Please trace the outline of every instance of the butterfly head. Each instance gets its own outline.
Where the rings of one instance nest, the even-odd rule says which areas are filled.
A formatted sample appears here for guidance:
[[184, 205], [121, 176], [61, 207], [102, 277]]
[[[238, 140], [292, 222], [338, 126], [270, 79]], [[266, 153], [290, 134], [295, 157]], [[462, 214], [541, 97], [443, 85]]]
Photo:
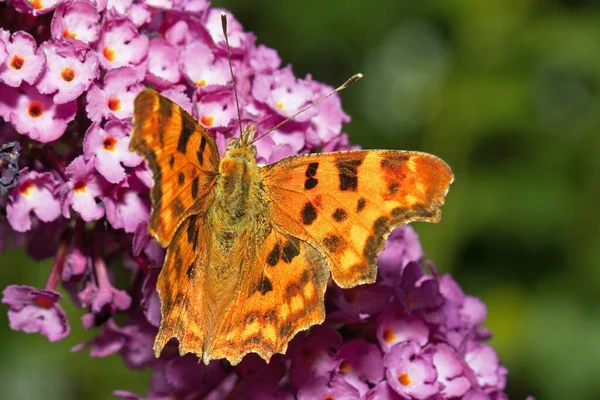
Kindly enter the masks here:
[[245, 153], [250, 152], [254, 158], [256, 155], [256, 149], [252, 144], [256, 131], [256, 125], [252, 124], [249, 124], [242, 130], [240, 138], [233, 138], [228, 141], [224, 157], [233, 157], [240, 153]]

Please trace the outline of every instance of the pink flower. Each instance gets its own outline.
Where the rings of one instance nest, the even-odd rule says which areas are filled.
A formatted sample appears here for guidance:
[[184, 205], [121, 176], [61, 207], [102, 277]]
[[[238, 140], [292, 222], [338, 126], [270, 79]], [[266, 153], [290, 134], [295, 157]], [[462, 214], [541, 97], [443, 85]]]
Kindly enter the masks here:
[[0, 84], [0, 116], [9, 121], [19, 133], [41, 142], [51, 142], [61, 137], [67, 128], [69, 122], [75, 118], [77, 106], [75, 101], [68, 102], [63, 104], [56, 104], [50, 96], [42, 94], [34, 87], [24, 83], [20, 88], [12, 88]]
[[8, 220], [14, 230], [20, 232], [24, 232], [30, 230], [32, 225], [31, 214], [35, 214], [41, 221], [48, 222], [52, 221], [60, 216], [60, 204], [57, 194], [60, 183], [54, 177], [51, 173], [39, 173], [33, 172], [23, 172], [18, 186], [12, 190], [6, 210]]
[[58, 293], [54, 291], [42, 290], [27, 286], [10, 285], [4, 289], [3, 294], [2, 303], [9, 305], [8, 317], [11, 329], [15, 330], [19, 330], [29, 333], [39, 332], [45, 336], [51, 341], [57, 341], [62, 339], [68, 335], [70, 330], [65, 312], [58, 303], [62, 296]]
[[51, 25], [51, 34], [54, 39], [72, 38], [83, 42], [88, 45], [96, 41], [98, 38], [101, 26], [99, 22], [101, 16], [93, 4], [85, 0], [78, 0], [61, 4], [57, 9], [53, 17]]
[[11, 35], [10, 32], [0, 29], [0, 43], [3, 41], [7, 56], [0, 65], [0, 81], [12, 87], [18, 87], [24, 81], [30, 84], [34, 83], [42, 71], [45, 64], [45, 57], [37, 47], [35, 40], [30, 34], [23, 31], [16, 32]]
[[231, 82], [231, 78], [227, 58], [214, 55], [207, 45], [199, 41], [193, 42], [185, 46], [179, 57], [182, 72], [189, 82], [196, 86], [201, 90], [207, 90], [214, 86], [225, 86]]
[[[285, 118], [289, 118], [312, 101], [314, 96], [312, 86], [310, 82], [303, 80], [298, 80], [294, 75], [290, 66], [270, 74], [258, 74], [255, 78], [254, 84], [252, 90], [252, 95], [259, 101], [266, 105], [269, 109]], [[317, 114], [318, 110], [313, 108], [295, 117], [294, 122], [304, 122], [310, 119]]]
[[96, 47], [102, 67], [108, 70], [126, 66], [137, 66], [144, 60], [147, 54], [149, 42], [148, 38], [140, 34], [133, 23], [128, 19], [123, 18], [107, 21]]
[[134, 167], [143, 161], [137, 154], [133, 153], [128, 150], [130, 140], [129, 133], [132, 128], [130, 123], [122, 122], [118, 120], [111, 120], [102, 128], [99, 123], [93, 123], [86, 133], [84, 141], [84, 155], [87, 160], [93, 159], [96, 170], [108, 181], [112, 183], [118, 183], [127, 177], [123, 166]]
[[85, 222], [99, 219], [104, 216], [104, 209], [101, 204], [96, 203], [96, 199], [103, 195], [107, 185], [103, 179], [96, 174], [93, 161], [86, 162], [82, 154], [70, 163], [65, 172], [69, 178], [66, 188], [61, 201], [62, 205], [62, 213], [65, 218], [70, 218], [70, 208], [77, 212]]
[[173, 61], [177, 59], [179, 53], [178, 49], [169, 44], [167, 41], [161, 38], [155, 38], [150, 41], [148, 53], [148, 71], [146, 79], [151, 83], [157, 86], [159, 89], [166, 88], [178, 83], [181, 79], [181, 75], [178, 64]]
[[35, 16], [42, 15], [50, 12], [54, 10], [57, 6], [61, 4], [64, 0], [13, 0], [13, 4], [15, 8], [21, 12], [31, 14]]
[[131, 118], [133, 114], [133, 101], [138, 93], [142, 90], [140, 71], [128, 67], [110, 70], [104, 77], [103, 85], [101, 88], [98, 83], [93, 85], [88, 92], [86, 110], [89, 118], [95, 122], [100, 122], [102, 118], [109, 119], [115, 118], [120, 119], [124, 119]]
[[95, 53], [82, 48], [77, 48], [71, 41], [57, 41], [53, 42], [46, 42], [39, 48], [43, 50], [46, 57], [46, 68], [36, 86], [41, 93], [48, 94], [56, 93], [53, 98], [55, 104], [62, 104], [74, 100], [85, 91], [89, 88], [91, 84], [99, 76], [98, 63], [98, 59]]

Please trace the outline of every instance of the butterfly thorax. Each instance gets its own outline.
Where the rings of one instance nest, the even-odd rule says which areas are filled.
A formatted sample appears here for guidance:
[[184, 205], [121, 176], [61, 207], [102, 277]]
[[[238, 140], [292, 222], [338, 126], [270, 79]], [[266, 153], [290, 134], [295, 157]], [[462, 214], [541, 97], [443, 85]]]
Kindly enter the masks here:
[[259, 170], [256, 160], [256, 150], [251, 143], [254, 132], [254, 126], [249, 126], [244, 131], [240, 139], [233, 139], [228, 143], [226, 151], [220, 161], [215, 190], [214, 205], [211, 210], [211, 218], [214, 224], [216, 238], [222, 250], [233, 250], [235, 243], [243, 238], [248, 241], [248, 236], [257, 236], [257, 232], [263, 229], [256, 223], [265, 219], [267, 212], [267, 205], [264, 199]]

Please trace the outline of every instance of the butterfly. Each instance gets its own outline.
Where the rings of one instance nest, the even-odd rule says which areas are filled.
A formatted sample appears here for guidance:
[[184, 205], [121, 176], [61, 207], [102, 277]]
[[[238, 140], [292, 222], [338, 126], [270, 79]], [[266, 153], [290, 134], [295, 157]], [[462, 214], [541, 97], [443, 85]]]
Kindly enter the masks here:
[[134, 100], [134, 126], [129, 148], [145, 157], [155, 180], [151, 192], [152, 208], [148, 228], [153, 237], [168, 250], [157, 282], [162, 318], [153, 349], [157, 358], [171, 337], [179, 340], [179, 354], [194, 353], [206, 363], [214, 359], [226, 358], [233, 365], [238, 364], [246, 353], [253, 352], [268, 361], [273, 354], [285, 352], [289, 341], [300, 331], [322, 322], [325, 318], [324, 295], [330, 277], [344, 289], [376, 281], [377, 258], [392, 228], [414, 221], [437, 222], [453, 175], [447, 163], [432, 155], [413, 151], [366, 150], [297, 155], [259, 168], [253, 143], [256, 128], [249, 124], [238, 138], [231, 138], [221, 158], [212, 135], [188, 113], [175, 103], [151, 89], [145, 89]]

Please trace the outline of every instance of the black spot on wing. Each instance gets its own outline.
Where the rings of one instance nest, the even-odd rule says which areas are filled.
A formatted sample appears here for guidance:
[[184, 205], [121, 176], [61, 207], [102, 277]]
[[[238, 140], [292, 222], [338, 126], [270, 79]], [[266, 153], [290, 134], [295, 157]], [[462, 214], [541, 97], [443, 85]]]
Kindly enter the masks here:
[[173, 110], [173, 105], [169, 100], [162, 96], [157, 95], [159, 105], [158, 114], [160, 116], [158, 134], [161, 145], [164, 145], [164, 140], [165, 128], [167, 127], [168, 123], [172, 116]]
[[340, 222], [344, 221], [347, 217], [347, 214], [345, 210], [341, 208], [337, 208], [333, 214], [333, 218], [337, 221]]
[[271, 280], [267, 277], [262, 277], [256, 287], [256, 291], [258, 291], [263, 295], [273, 290], [273, 288]]
[[358, 167], [362, 164], [364, 159], [364, 155], [358, 155], [356, 156], [352, 156], [352, 158], [343, 158], [336, 160], [336, 167], [338, 170], [339, 182], [339, 186], [340, 190], [345, 191], [356, 191], [358, 183]]
[[172, 169], [173, 168], [175, 159], [174, 160], [174, 156], [171, 154], [169, 161], [169, 165]]
[[357, 212], [358, 213], [362, 211], [365, 208], [366, 204], [366, 199], [364, 198], [360, 198], [357, 203], [356, 213]]
[[185, 180], [185, 174], [183, 172], [179, 172], [178, 177], [178, 183], [180, 186], [184, 184]]
[[312, 224], [317, 217], [317, 211], [313, 204], [309, 201], [304, 205], [304, 206], [301, 212], [301, 218], [304, 225], [308, 225]]
[[336, 235], [329, 235], [323, 239], [323, 244], [331, 253], [335, 253], [339, 251], [344, 249], [346, 247], [346, 243], [344, 239], [340, 236]]
[[197, 152], [197, 158], [200, 166], [204, 165], [203, 164], [203, 155], [206, 145], [206, 139], [204, 135], [202, 135], [201, 140], [200, 146], [198, 151]]
[[306, 179], [304, 184], [305, 190], [309, 190], [317, 186], [318, 182], [319, 181], [315, 178], [319, 164], [318, 162], [314, 162], [309, 164], [305, 173]]
[[181, 130], [177, 146], [177, 150], [181, 153], [185, 154], [187, 149], [187, 145], [191, 136], [195, 130], [195, 122], [191, 117], [186, 114], [181, 114]]
[[191, 187], [191, 192], [193, 199], [196, 199], [198, 195], [199, 185], [199, 177], [197, 176], [193, 179]]
[[199, 231], [197, 227], [197, 223], [198, 215], [193, 215], [188, 218], [188, 226], [186, 231], [188, 243], [192, 244], [193, 250], [196, 250], [198, 245], [198, 239]]
[[268, 265], [273, 266], [274, 266], [278, 263], [281, 256], [281, 250], [279, 242], [277, 242], [267, 257], [266, 261]]
[[298, 244], [290, 240], [289, 239], [283, 247], [281, 257], [284, 262], [289, 264], [294, 258], [300, 254], [300, 249]]

